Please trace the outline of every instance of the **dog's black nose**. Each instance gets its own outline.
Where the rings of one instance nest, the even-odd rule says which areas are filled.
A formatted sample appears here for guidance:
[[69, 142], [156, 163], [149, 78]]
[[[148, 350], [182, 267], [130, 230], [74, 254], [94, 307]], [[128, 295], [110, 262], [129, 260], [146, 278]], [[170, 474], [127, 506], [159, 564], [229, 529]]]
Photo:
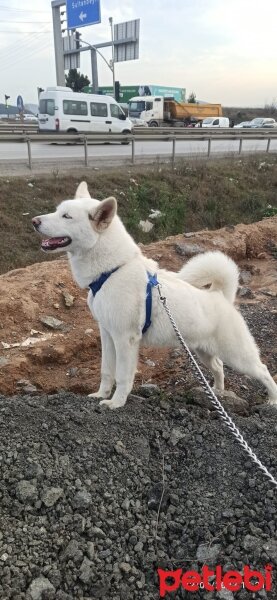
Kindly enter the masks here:
[[36, 218], [32, 218], [32, 222], [33, 226], [37, 229], [41, 223], [41, 220], [39, 218], [35, 217]]

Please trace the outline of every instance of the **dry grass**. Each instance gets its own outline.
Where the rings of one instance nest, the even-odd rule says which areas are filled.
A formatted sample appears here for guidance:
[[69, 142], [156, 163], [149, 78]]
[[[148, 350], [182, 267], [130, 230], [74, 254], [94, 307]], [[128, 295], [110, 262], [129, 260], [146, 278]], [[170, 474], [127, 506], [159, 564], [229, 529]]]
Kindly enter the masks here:
[[[83, 177], [87, 180], [92, 195], [100, 199], [112, 194], [118, 199], [119, 213], [131, 234], [135, 237], [136, 241], [148, 242], [185, 231], [198, 230], [207, 227], [213, 229], [229, 224], [256, 222], [269, 210], [268, 205], [276, 208], [277, 176], [277, 157], [271, 154], [267, 157], [258, 158], [192, 162], [181, 163], [173, 172], [166, 166], [132, 169], [122, 168], [99, 171], [88, 170], [69, 175], [54, 174], [29, 178], [0, 178], [0, 218], [1, 250], [0, 273], [41, 261], [47, 258], [40, 250], [38, 237], [34, 234], [30, 217], [54, 210], [57, 203], [66, 198], [73, 197], [77, 185]], [[139, 227], [139, 220], [147, 220], [151, 208], [160, 210], [163, 216], [155, 221], [154, 227], [150, 233], [143, 233]]]

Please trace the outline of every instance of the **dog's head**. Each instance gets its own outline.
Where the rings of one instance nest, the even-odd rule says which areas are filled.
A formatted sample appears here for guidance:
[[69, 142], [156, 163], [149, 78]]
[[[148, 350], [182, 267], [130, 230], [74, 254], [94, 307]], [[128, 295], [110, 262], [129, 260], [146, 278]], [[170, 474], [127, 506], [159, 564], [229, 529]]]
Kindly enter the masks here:
[[46, 252], [57, 252], [65, 250], [73, 253], [91, 249], [96, 243], [100, 235], [104, 233], [111, 223], [117, 211], [117, 204], [115, 198], [109, 197], [102, 201], [96, 200], [90, 197], [86, 182], [82, 182], [78, 187], [75, 195], [75, 199], [63, 201], [57, 208], [55, 212], [44, 215], [40, 215], [32, 219], [33, 227], [41, 234], [48, 237], [42, 240], [41, 249]]

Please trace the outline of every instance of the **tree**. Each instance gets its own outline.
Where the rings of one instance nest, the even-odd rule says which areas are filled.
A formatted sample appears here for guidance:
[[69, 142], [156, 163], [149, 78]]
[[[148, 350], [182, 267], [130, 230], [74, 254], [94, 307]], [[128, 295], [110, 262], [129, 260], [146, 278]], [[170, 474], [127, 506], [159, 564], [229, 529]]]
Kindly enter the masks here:
[[82, 74], [77, 71], [77, 69], [70, 69], [68, 73], [65, 78], [66, 80], [66, 86], [71, 88], [74, 92], [80, 92], [85, 86], [90, 85], [90, 81], [87, 76]]
[[191, 92], [188, 98], [188, 103], [196, 103], [196, 94], [193, 92]]

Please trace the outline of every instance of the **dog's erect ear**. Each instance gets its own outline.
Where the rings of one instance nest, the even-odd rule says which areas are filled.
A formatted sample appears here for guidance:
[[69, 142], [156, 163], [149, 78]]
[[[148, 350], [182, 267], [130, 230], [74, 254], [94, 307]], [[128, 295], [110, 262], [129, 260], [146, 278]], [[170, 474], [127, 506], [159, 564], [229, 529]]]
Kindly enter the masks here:
[[109, 197], [102, 201], [94, 212], [89, 214], [89, 217], [92, 222], [92, 226], [96, 231], [101, 232], [105, 230], [109, 226], [115, 215], [117, 211], [117, 203], [115, 197]]
[[82, 198], [91, 198], [90, 194], [88, 190], [87, 183], [84, 181], [82, 181], [77, 188], [75, 195], [75, 199]]

